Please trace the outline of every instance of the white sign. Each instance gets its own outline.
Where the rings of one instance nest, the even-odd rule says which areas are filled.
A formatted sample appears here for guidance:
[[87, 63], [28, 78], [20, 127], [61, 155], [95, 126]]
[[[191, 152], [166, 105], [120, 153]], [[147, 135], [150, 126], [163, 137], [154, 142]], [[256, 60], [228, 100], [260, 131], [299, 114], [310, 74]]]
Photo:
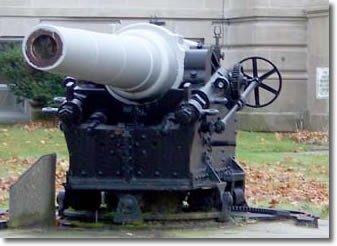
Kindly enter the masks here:
[[329, 67], [317, 67], [316, 70], [316, 98], [319, 99], [324, 99], [329, 98]]

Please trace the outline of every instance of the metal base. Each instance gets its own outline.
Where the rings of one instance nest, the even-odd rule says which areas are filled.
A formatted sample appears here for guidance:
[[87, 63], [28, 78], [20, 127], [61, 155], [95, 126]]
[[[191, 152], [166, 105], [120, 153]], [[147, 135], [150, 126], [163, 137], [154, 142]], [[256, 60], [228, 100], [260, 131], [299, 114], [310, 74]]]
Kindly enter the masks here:
[[[0, 231], [1, 229], [5, 229], [8, 228], [8, 220], [4, 220], [0, 219]], [[1, 215], [2, 216], [8, 215], [8, 209], [0, 209], [0, 217], [1, 219]]]
[[[144, 222], [159, 221], [168, 221], [205, 220], [213, 220], [224, 223], [227, 223], [236, 219], [263, 221], [295, 220], [296, 225], [302, 226], [306, 226], [314, 228], [318, 228], [318, 217], [303, 214], [301, 215], [287, 217], [274, 214], [268, 214], [245, 212], [231, 212], [229, 219], [225, 221], [221, 221], [222, 215], [221, 211], [216, 211], [212, 212], [191, 212], [185, 213], [163, 214], [143, 214], [142, 218]], [[71, 221], [77, 220], [81, 221], [94, 222], [100, 221], [109, 223], [114, 221], [114, 215], [105, 211], [90, 212], [88, 211], [81, 211], [65, 210], [63, 220], [65, 226], [69, 226], [72, 225]], [[62, 220], [61, 223], [62, 226]]]

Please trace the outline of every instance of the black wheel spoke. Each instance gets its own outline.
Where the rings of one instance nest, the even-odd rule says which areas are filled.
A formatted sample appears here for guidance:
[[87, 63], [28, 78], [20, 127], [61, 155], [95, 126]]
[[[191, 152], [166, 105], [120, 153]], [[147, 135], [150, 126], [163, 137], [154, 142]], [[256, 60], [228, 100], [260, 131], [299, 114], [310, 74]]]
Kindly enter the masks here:
[[245, 73], [244, 68], [245, 67], [241, 66], [241, 72], [244, 76], [245, 77], [249, 79], [253, 79], [251, 78], [253, 77]]
[[258, 77], [257, 62], [256, 58], [254, 58], [253, 57], [252, 62], [253, 76], [254, 78]]
[[246, 78], [250, 79], [254, 78], [253, 77], [243, 72], [243, 74]]
[[258, 106], [260, 105], [259, 90], [259, 89], [257, 86], [254, 91], [255, 101], [255, 105]]
[[259, 86], [260, 87], [270, 92], [275, 95], [279, 94], [278, 93], [278, 91], [271, 87], [263, 83], [260, 83]]
[[276, 72], [275, 68], [273, 68], [273, 69], [267, 72], [260, 77], [259, 80], [262, 81], [269, 77], [271, 75]]

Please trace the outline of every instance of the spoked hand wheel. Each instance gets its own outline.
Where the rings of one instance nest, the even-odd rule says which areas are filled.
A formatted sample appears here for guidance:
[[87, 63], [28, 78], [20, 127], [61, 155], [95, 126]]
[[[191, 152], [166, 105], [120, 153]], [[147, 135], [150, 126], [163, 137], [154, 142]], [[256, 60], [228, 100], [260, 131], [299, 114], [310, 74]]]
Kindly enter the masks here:
[[[250, 107], [257, 108], [265, 107], [275, 101], [279, 95], [282, 88], [282, 78], [280, 73], [276, 66], [273, 63], [266, 59], [261, 57], [248, 57], [239, 62], [242, 66], [241, 67], [241, 71], [244, 76], [249, 80], [256, 79], [260, 84], [255, 88], [254, 93], [254, 104], [245, 104]], [[261, 75], [259, 75], [259, 70], [258, 66], [267, 67], [267, 71]], [[260, 90], [264, 90], [263, 95], [265, 96], [261, 99], [261, 94], [262, 94]], [[277, 81], [271, 85], [270, 81]], [[273, 76], [271, 79], [272, 74], [277, 76]]]

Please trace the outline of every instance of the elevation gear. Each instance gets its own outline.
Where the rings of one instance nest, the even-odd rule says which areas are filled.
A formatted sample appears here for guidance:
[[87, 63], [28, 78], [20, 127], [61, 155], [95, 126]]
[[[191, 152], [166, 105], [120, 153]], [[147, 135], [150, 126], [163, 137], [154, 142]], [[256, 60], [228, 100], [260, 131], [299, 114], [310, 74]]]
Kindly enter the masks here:
[[241, 64], [235, 64], [233, 67], [233, 69], [229, 80], [232, 93], [232, 97], [234, 100], [239, 99], [243, 86], [243, 78], [241, 74]]

